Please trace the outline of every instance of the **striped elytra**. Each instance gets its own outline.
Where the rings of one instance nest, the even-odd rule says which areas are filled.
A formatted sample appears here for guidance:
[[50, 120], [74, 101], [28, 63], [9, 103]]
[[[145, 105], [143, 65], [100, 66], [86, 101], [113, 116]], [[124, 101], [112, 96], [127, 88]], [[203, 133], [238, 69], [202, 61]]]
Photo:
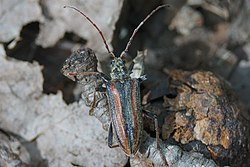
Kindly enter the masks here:
[[129, 79], [122, 82], [118, 81], [111, 81], [106, 83], [107, 93], [109, 104], [109, 108], [111, 116], [112, 125], [119, 145], [125, 153], [126, 155], [130, 156], [136, 154], [139, 148], [141, 140], [142, 130], [142, 116], [141, 103], [139, 83], [138, 79]]

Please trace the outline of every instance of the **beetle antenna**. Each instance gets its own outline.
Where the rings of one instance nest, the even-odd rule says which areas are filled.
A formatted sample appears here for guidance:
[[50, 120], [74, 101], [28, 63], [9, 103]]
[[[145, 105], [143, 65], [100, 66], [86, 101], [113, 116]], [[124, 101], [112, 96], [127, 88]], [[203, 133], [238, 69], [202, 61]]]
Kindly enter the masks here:
[[88, 20], [95, 28], [99, 33], [103, 41], [108, 52], [108, 53], [112, 55], [112, 57], [116, 57], [114, 55], [110, 50], [102, 32], [94, 22], [85, 14], [81, 11], [75, 7], [71, 6], [64, 6], [64, 8], [70, 8], [78, 12]]
[[170, 7], [170, 5], [166, 4], [165, 5], [161, 5], [156, 8], [147, 15], [145, 19], [144, 17], [144, 20], [140, 22], [140, 23], [137, 27], [133, 32], [133, 33], [130, 38], [124, 51], [124, 52], [128, 52], [128, 50], [130, 46], [135, 35], [143, 24], [156, 12], [160, 9], [166, 7]]

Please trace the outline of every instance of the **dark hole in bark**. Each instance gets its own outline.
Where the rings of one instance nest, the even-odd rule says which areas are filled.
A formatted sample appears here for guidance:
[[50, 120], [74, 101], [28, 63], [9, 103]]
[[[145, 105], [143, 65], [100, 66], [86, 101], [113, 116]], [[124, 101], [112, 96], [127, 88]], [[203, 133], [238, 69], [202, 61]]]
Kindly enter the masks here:
[[63, 94], [63, 98], [67, 103], [71, 103], [76, 100], [73, 94], [73, 91], [77, 83], [71, 81], [60, 73], [60, 71], [65, 60], [71, 53], [72, 48], [76, 42], [82, 44], [86, 43], [86, 41], [72, 33], [66, 33], [63, 39], [60, 40], [55, 46], [48, 48], [43, 48], [40, 46], [36, 45], [35, 41], [39, 33], [39, 22], [33, 22], [23, 27], [20, 36], [21, 37], [14, 48], [10, 49], [7, 47], [9, 43], [5, 44], [6, 52], [8, 56], [20, 60], [31, 62], [36, 61], [43, 66], [43, 71], [42, 69], [44, 79], [43, 88], [43, 92], [47, 94], [52, 93], [57, 93], [58, 90], [61, 90]]

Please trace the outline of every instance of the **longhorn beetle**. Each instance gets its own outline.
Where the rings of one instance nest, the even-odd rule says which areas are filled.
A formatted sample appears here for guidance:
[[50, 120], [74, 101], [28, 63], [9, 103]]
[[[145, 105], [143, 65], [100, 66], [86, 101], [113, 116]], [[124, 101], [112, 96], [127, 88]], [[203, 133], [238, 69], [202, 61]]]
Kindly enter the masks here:
[[[102, 32], [94, 22], [86, 15], [78, 9], [74, 7], [70, 6], [64, 6], [64, 8], [70, 8], [78, 12], [88, 20], [95, 28], [99, 33], [103, 41], [108, 52], [113, 59], [111, 62], [111, 68], [110, 77], [109, 77], [102, 73], [98, 72], [83, 72], [84, 75], [100, 75], [104, 82], [106, 86], [106, 92], [108, 100], [111, 119], [110, 128], [109, 126], [108, 144], [111, 148], [117, 146], [113, 144], [113, 131], [116, 136], [118, 144], [122, 149], [127, 156], [132, 156], [136, 155], [139, 149], [141, 141], [143, 128], [142, 117], [142, 110], [140, 92], [140, 81], [145, 80], [145, 76], [141, 76], [140, 78], [131, 78], [130, 75], [131, 71], [125, 67], [125, 62], [123, 59], [126, 55], [130, 46], [135, 35], [139, 29], [155, 12], [164, 7], [169, 7], [169, 5], [162, 5], [159, 6], [149, 13], [133, 32], [127, 44], [125, 49], [119, 57], [115, 56], [110, 50]], [[159, 140], [159, 134], [157, 130], [156, 130], [157, 147], [160, 151]], [[161, 152], [161, 156], [166, 166], [168, 166], [165, 156]], [[155, 123], [156, 129], [158, 128], [158, 124], [155, 117]], [[78, 75], [73, 73], [70, 75]], [[94, 97], [94, 104], [95, 102], [95, 95]]]

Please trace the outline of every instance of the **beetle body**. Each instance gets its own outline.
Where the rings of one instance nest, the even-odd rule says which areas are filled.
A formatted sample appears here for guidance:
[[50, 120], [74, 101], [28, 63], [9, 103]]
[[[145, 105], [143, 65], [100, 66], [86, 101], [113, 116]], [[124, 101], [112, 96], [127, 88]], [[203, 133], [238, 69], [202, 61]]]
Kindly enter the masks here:
[[[143, 126], [142, 128], [142, 114], [140, 92], [140, 88], [139, 79], [135, 78], [131, 79], [123, 61], [120, 57], [115, 57], [111, 62], [111, 80], [106, 82], [106, 90], [109, 104], [109, 108], [111, 117], [112, 127], [116, 136], [118, 144], [122, 149], [126, 155], [130, 156], [136, 154], [139, 148], [141, 140]], [[112, 139], [109, 138], [109, 143], [112, 144]], [[112, 134], [108, 135], [112, 137]], [[113, 133], [111, 130], [110, 133]]]
[[125, 153], [125, 154], [129, 156], [134, 155], [138, 151], [141, 139], [142, 131], [142, 118], [141, 103], [138, 79], [132, 79], [124, 81], [123, 83], [117, 81], [111, 81], [106, 84], [108, 100], [109, 102], [109, 107], [111, 115], [111, 119], [112, 123], [110, 128], [113, 128], [119, 145]]
[[[132, 35], [129, 40], [125, 49], [119, 57], [116, 57], [110, 50], [104, 37], [102, 32], [97, 26], [89, 17], [79, 10], [77, 8], [68, 6], [67, 7], [71, 8], [77, 11], [83, 15], [97, 30], [101, 36], [108, 52], [112, 56], [110, 78], [101, 73], [97, 72], [94, 73], [100, 76], [106, 85], [106, 94], [108, 99], [111, 121], [108, 140], [109, 147], [113, 147], [113, 129], [117, 139], [118, 144], [122, 149], [126, 155], [131, 156], [135, 155], [138, 151], [140, 146], [143, 128], [142, 119], [142, 112], [140, 92], [140, 82], [138, 81], [145, 79], [145, 77], [138, 76], [138, 78], [131, 78], [130, 75], [131, 71], [126, 68], [125, 63], [122, 59], [126, 56], [127, 52], [136, 33], [139, 29], [155, 12], [164, 7], [169, 5], [160, 5], [149, 14], [146, 17], [138, 26], [134, 31]], [[95, 74], [89, 72], [85, 72], [86, 75]], [[95, 96], [94, 98], [93, 103], [95, 103]]]

